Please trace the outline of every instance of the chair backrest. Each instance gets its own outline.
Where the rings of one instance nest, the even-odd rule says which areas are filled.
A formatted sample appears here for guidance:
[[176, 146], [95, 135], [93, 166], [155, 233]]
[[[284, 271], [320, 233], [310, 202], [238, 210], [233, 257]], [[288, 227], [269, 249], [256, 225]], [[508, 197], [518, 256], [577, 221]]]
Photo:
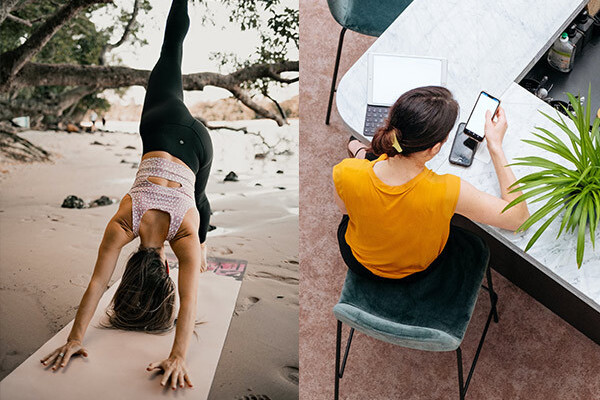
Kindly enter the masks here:
[[335, 20], [342, 26], [353, 31], [370, 36], [380, 36], [399, 15], [411, 4], [413, 0], [328, 0], [329, 9]]

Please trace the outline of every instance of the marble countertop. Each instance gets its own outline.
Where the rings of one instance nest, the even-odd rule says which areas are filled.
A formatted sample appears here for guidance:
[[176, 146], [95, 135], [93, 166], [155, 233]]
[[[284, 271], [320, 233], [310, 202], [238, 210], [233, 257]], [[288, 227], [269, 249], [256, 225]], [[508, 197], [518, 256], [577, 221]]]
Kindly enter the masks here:
[[[587, 3], [583, 0], [538, 0], [524, 2], [520, 0], [503, 0], [495, 2], [476, 0], [415, 0], [340, 80], [336, 97], [337, 108], [343, 120], [359, 139], [368, 142], [369, 138], [362, 136], [367, 95], [367, 52], [376, 52], [441, 57], [448, 58], [448, 76], [447, 87], [452, 91], [460, 106], [460, 121], [465, 122], [480, 91], [484, 90], [500, 98], [507, 115], [509, 126], [504, 142], [504, 150], [509, 161], [516, 157], [533, 154], [552, 159], [550, 153], [521, 142], [522, 138], [531, 138], [535, 126], [549, 128], [558, 134], [557, 130], [539, 111], [552, 115], [557, 113], [551, 107], [516, 84], [545, 52], [568, 23]], [[557, 218], [527, 253], [522, 252], [529, 239], [544, 220], [540, 221], [527, 231], [519, 234], [481, 224], [482, 228], [517, 252], [595, 309], [600, 313], [600, 250], [593, 251], [590, 240], [587, 240], [583, 265], [578, 270], [575, 259], [576, 235], [567, 233], [556, 239], [561, 220]], [[470, 182], [480, 189], [496, 195], [500, 193], [493, 166], [483, 149], [469, 169], [449, 164], [448, 157], [456, 126], [441, 151], [427, 166], [438, 173], [452, 173]], [[531, 172], [528, 168], [514, 167], [515, 176], [519, 177]], [[537, 202], [529, 206], [531, 214], [540, 207]]]

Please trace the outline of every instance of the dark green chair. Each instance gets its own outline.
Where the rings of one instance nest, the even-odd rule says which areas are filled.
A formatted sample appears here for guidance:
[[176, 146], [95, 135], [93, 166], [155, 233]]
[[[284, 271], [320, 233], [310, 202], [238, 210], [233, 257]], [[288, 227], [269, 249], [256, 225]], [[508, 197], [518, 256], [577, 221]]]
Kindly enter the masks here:
[[[340, 299], [332, 310], [337, 319], [335, 388], [334, 393], [335, 399], [339, 399], [339, 384], [344, 372], [353, 335], [355, 330], [380, 340], [404, 347], [429, 351], [456, 351], [457, 355], [459, 389], [460, 399], [464, 398], [492, 318], [498, 323], [496, 307], [497, 296], [493, 289], [491, 273], [488, 265], [489, 249], [483, 240], [474, 234], [456, 226], [452, 226], [446, 249], [447, 253], [446, 261], [438, 265], [425, 276], [412, 282], [377, 281], [360, 276], [348, 270]], [[489, 291], [491, 303], [490, 312], [467, 378], [463, 384], [462, 354], [460, 346], [474, 309], [480, 288]], [[351, 327], [343, 359], [340, 367], [342, 323]], [[487, 287], [482, 285], [483, 277], [487, 274]]]
[[380, 36], [403, 11], [411, 4], [413, 0], [328, 0], [328, 5], [331, 13], [334, 18], [342, 27], [339, 39], [335, 64], [327, 111], [326, 124], [329, 124], [333, 100], [334, 93], [336, 89], [337, 76], [345, 32], [349, 29], [358, 33], [376, 37]]

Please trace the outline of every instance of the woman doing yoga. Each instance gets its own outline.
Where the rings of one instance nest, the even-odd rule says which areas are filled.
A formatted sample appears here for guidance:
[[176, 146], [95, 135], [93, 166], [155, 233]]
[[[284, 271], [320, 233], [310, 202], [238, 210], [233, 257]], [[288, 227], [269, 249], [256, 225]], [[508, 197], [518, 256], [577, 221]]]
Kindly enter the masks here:
[[166, 359], [148, 364], [147, 370], [161, 369], [165, 372], [160, 385], [171, 384], [172, 389], [192, 383], [184, 362], [195, 324], [197, 290], [200, 273], [206, 269], [206, 236], [209, 224], [210, 208], [205, 191], [212, 160], [212, 144], [206, 128], [190, 114], [184, 103], [181, 70], [183, 44], [189, 25], [186, 0], [173, 0], [167, 21], [160, 57], [149, 78], [140, 127], [140, 132], [143, 144], [143, 154], [132, 189], [123, 197], [118, 210], [106, 227], [91, 280], [82, 299], [72, 328], [66, 343], [40, 361], [45, 365], [53, 365], [53, 370], [66, 366], [73, 354], [88, 356], [82, 344], [85, 332], [114, 271], [122, 247], [139, 235], [140, 243], [139, 250], [129, 258], [120, 284], [107, 311], [108, 327], [157, 333], [170, 330], [174, 327], [175, 288], [169, 274], [164, 252], [164, 241], [168, 240], [179, 262], [179, 285], [180, 308], [177, 317], [175, 338], [170, 354]]
[[499, 108], [496, 121], [489, 111], [486, 117], [485, 132], [487, 144], [501, 189], [501, 198], [483, 192], [452, 174], [439, 175], [425, 167], [425, 163], [434, 157], [441, 149], [457, 119], [458, 105], [448, 90], [442, 87], [431, 86], [414, 89], [402, 95], [391, 108], [386, 123], [374, 136], [370, 148], [355, 140], [348, 142], [348, 151], [357, 158], [345, 159], [333, 168], [334, 192], [336, 203], [344, 215], [338, 229], [338, 239], [342, 256], [348, 267], [357, 274], [374, 279], [416, 279], [431, 270], [444, 256], [444, 249], [450, 234], [450, 220], [456, 212], [474, 221], [512, 230], [516, 229], [530, 216], [526, 204], [522, 203], [503, 213], [505, 206], [522, 193], [508, 193], [509, 188], [516, 180], [502, 149], [502, 141], [508, 126], [503, 109]]

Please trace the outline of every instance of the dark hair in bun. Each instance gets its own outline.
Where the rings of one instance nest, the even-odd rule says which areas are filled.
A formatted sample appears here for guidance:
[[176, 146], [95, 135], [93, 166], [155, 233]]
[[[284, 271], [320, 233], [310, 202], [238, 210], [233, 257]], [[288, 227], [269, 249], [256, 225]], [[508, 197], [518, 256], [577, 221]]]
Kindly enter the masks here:
[[[404, 156], [431, 148], [437, 143], [442, 142], [448, 135], [455, 123], [458, 115], [459, 106], [448, 89], [438, 86], [427, 86], [413, 89], [400, 96], [390, 110], [387, 119], [374, 136], [371, 143], [371, 151], [378, 156], [386, 153], [390, 158], [399, 154]], [[393, 135], [395, 135], [402, 149], [400, 154], [393, 146]]]

